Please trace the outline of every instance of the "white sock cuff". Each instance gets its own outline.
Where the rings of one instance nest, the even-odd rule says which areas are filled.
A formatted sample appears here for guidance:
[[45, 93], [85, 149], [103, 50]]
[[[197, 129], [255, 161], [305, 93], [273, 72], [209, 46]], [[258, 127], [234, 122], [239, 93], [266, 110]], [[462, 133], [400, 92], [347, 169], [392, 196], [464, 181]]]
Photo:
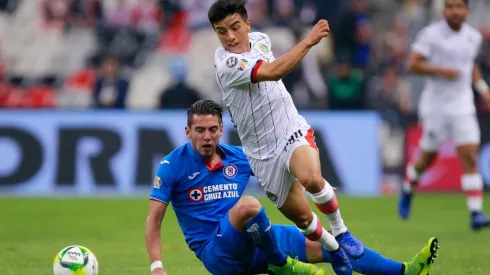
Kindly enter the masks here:
[[461, 178], [461, 182], [463, 191], [478, 190], [482, 190], [483, 188], [483, 182], [482, 178], [480, 174], [464, 174]]
[[313, 214], [313, 218], [311, 223], [310, 223], [306, 229], [302, 229], [298, 227], [298, 230], [305, 235], [308, 235], [314, 232], [315, 232], [317, 226], [318, 220], [318, 218], [316, 214], [315, 213], [311, 213]]
[[335, 195], [335, 193], [331, 185], [325, 180], [325, 186], [321, 192], [315, 194], [311, 194], [312, 198], [313, 201], [318, 204], [322, 204], [326, 203], [332, 199]]
[[415, 168], [413, 164], [409, 164], [406, 169], [406, 175], [409, 181], [415, 181], [419, 180], [420, 176], [420, 175]]

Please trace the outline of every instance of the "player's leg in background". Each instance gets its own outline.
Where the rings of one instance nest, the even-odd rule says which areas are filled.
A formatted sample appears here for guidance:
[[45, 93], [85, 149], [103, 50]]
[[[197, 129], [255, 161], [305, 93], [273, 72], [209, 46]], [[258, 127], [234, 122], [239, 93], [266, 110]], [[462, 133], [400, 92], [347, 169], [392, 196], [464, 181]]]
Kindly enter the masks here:
[[350, 257], [356, 258], [362, 255], [364, 248], [363, 244], [350, 233], [345, 225], [341, 215], [337, 198], [332, 186], [324, 179], [321, 173], [321, 165], [318, 151], [315, 144], [311, 140], [313, 137], [307, 141], [313, 144], [305, 145], [301, 145], [293, 150], [289, 163], [289, 168], [291, 172], [311, 195], [317, 207], [326, 217], [330, 225], [333, 235], [341, 246]]
[[[438, 248], [437, 240], [432, 238], [427, 245], [408, 262], [404, 263], [392, 260], [371, 249], [366, 247], [364, 253], [360, 258], [351, 260], [354, 271], [362, 274], [375, 275], [398, 275], [402, 274], [409, 275], [428, 274], [426, 273], [419, 273], [424, 267], [426, 271], [430, 270], [431, 264], [436, 256], [435, 254]], [[299, 260], [312, 263], [331, 263], [330, 253], [321, 245], [317, 242], [311, 241], [306, 238], [293, 227], [295, 226], [273, 225], [274, 231], [276, 235], [276, 239], [280, 240], [280, 247], [289, 257], [298, 257]], [[428, 261], [430, 264], [427, 266]]]
[[471, 225], [472, 229], [477, 230], [490, 225], [490, 219], [489, 219], [483, 215], [483, 200], [484, 186], [482, 178], [478, 170], [478, 158], [480, 139], [480, 132], [477, 118], [473, 115], [469, 115], [467, 116], [461, 116], [455, 119], [452, 125], [452, 138], [457, 147], [457, 152], [462, 166], [463, 174], [461, 180], [462, 189], [465, 193], [467, 202], [467, 206], [471, 216]]
[[420, 153], [413, 162], [408, 163], [405, 173], [405, 177], [400, 190], [400, 197], [398, 205], [398, 211], [401, 218], [405, 219], [409, 219], [412, 202], [413, 194], [421, 176], [431, 165], [437, 156], [438, 149], [445, 135], [444, 132], [444, 121], [438, 117], [430, 117], [428, 118], [421, 118], [423, 128], [423, 132], [419, 144]]
[[298, 180], [294, 181], [284, 202], [279, 204], [278, 207], [285, 217], [292, 221], [296, 224], [296, 230], [298, 235], [301, 235], [313, 242], [315, 242], [326, 248], [326, 251], [330, 256], [332, 267], [337, 274], [352, 274], [352, 267], [348, 257], [337, 241], [323, 226], [319, 218], [312, 211], [305, 195], [305, 190]]

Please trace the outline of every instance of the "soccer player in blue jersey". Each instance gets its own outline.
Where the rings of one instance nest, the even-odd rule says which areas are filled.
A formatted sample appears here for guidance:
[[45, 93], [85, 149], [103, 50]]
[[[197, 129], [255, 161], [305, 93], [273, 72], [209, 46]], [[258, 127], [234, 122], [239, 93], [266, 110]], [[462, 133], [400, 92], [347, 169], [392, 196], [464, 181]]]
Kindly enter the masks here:
[[[197, 101], [188, 111], [188, 125], [185, 130], [190, 142], [176, 149], [161, 161], [153, 185], [146, 227], [146, 244], [153, 275], [166, 274], [161, 259], [161, 224], [168, 205], [171, 202], [186, 241], [189, 247], [210, 273], [217, 275], [261, 274], [270, 271], [274, 274], [324, 274], [323, 270], [304, 262], [315, 263], [336, 261], [320, 243], [308, 239], [294, 226], [272, 225], [259, 201], [249, 196], [242, 196], [252, 172], [246, 156], [240, 147], [218, 144], [223, 133], [222, 112], [220, 105], [211, 100]], [[391, 260], [367, 248], [360, 258], [350, 259], [354, 270], [361, 273], [375, 275], [428, 274], [438, 248], [437, 239], [431, 238], [427, 245], [407, 263], [402, 263]], [[299, 184], [293, 184], [291, 192], [304, 192], [304, 188]]]

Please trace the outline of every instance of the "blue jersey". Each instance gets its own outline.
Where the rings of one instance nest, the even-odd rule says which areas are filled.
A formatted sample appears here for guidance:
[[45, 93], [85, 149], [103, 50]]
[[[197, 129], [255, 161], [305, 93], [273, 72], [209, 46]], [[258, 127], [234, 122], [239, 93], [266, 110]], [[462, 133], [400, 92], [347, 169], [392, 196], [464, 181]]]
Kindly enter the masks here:
[[171, 203], [189, 248], [199, 257], [200, 251], [212, 237], [220, 222], [227, 213], [238, 201], [243, 194], [252, 173], [248, 160], [241, 147], [226, 145], [218, 145], [219, 149], [224, 155], [224, 159], [214, 167], [209, 167], [204, 157], [194, 150], [189, 142], [173, 151], [161, 161], [155, 178], [150, 198], [167, 204]]

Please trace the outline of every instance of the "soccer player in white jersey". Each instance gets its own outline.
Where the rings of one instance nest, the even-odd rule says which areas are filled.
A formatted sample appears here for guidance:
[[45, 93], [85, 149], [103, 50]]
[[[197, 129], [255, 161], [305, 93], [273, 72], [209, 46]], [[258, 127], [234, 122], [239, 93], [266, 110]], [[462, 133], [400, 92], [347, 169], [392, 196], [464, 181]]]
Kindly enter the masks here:
[[[265, 33], [254, 32], [250, 33], [250, 23], [245, 6], [246, 0], [218, 0], [213, 4], [208, 13], [209, 19], [222, 45], [216, 50], [215, 57], [216, 77], [222, 91], [224, 101], [237, 128], [239, 136], [254, 173], [265, 190], [269, 198], [284, 215], [296, 224], [298, 228], [308, 239], [320, 242], [332, 254], [332, 258], [339, 259], [332, 264], [337, 274], [350, 274], [351, 267], [345, 257], [360, 258], [365, 246], [348, 231], [340, 214], [338, 203], [334, 190], [321, 174], [319, 154], [314, 140], [313, 131], [306, 121], [298, 112], [281, 79], [301, 61], [312, 47], [328, 36], [330, 30], [327, 20], [320, 20], [312, 29], [308, 37], [295, 46], [291, 51], [276, 59], [273, 54], [269, 37]], [[305, 189], [310, 193], [319, 210], [325, 214], [333, 233], [327, 232], [317, 217], [312, 211], [305, 196]]]
[[419, 145], [422, 152], [418, 158], [407, 166], [406, 179], [402, 186], [401, 198], [398, 207], [400, 216], [405, 219], [409, 217], [412, 198], [412, 192], [422, 174], [430, 165], [436, 156], [440, 145], [446, 137], [450, 138], [455, 145], [462, 166], [463, 174], [461, 181], [462, 188], [466, 195], [468, 209], [471, 214], [471, 228], [477, 230], [490, 225], [490, 220], [482, 214], [483, 183], [482, 178], [478, 171], [477, 162], [480, 139], [480, 131], [476, 115], [472, 86], [477, 90], [484, 101], [490, 104], [490, 89], [481, 77], [480, 71], [475, 63], [482, 41], [482, 35], [475, 29], [466, 23], [465, 20], [469, 12], [468, 0], [446, 0], [443, 13], [444, 19], [425, 27], [418, 35], [412, 47], [412, 51], [408, 59], [408, 70], [413, 73], [427, 76], [427, 81], [420, 100], [419, 111], [419, 117], [423, 126], [423, 133]]

